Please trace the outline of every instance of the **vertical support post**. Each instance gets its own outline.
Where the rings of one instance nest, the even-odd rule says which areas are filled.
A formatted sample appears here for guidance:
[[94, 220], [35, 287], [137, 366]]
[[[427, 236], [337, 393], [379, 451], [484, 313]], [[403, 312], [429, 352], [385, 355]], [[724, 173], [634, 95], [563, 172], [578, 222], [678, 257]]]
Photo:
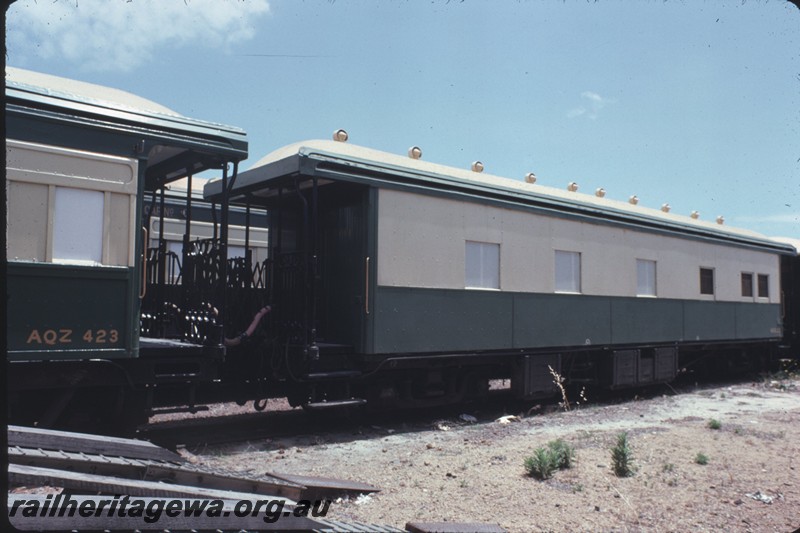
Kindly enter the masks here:
[[192, 208], [192, 188], [193, 174], [191, 169], [187, 169], [187, 190], [185, 208], [185, 231], [183, 239], [183, 261], [185, 262], [188, 252], [190, 242], [191, 232]]
[[217, 210], [217, 206], [216, 201], [213, 201], [211, 205], [212, 229], [213, 230], [212, 237], [213, 241], [216, 243], [218, 236], [218, 227]]
[[[276, 217], [270, 215], [269, 219], [268, 234], [269, 252], [268, 261], [269, 269], [267, 281], [267, 289], [273, 300], [277, 310], [273, 312], [273, 316], [287, 316], [286, 311], [283, 307], [283, 299], [285, 292], [282, 270], [280, 266], [282, 248], [283, 196], [283, 187], [279, 186], [277, 190], [278, 196], [278, 201], [275, 209], [271, 211], [274, 215], [277, 210]], [[280, 277], [276, 283], [277, 276], [281, 276]]]
[[245, 234], [245, 248], [249, 250], [250, 233], [251, 211], [251, 207], [250, 198], [249, 195], [246, 199]]
[[[318, 183], [318, 179], [315, 175], [312, 179], [312, 194], [311, 217], [311, 256], [310, 281], [311, 289], [310, 302], [311, 314], [310, 318], [311, 334], [311, 343], [315, 344], [317, 333], [316, 329], [317, 307], [317, 290], [318, 268]], [[315, 351], [314, 356], [318, 353]]]
[[[189, 309], [190, 301], [190, 294], [194, 289], [194, 267], [190, 263], [191, 230], [192, 214], [192, 200], [193, 178], [193, 172], [191, 168], [187, 168], [187, 190], [185, 208], [185, 231], [183, 239], [181, 273], [182, 293], [182, 308], [185, 312]], [[185, 339], [188, 335], [188, 331], [182, 327], [182, 337]]]
[[219, 274], [218, 285], [218, 296], [219, 344], [224, 346], [224, 331], [226, 315], [227, 277], [227, 268], [228, 264], [227, 257], [228, 221], [229, 194], [228, 179], [228, 163], [223, 163], [221, 214], [218, 248], [219, 254], [219, 263], [218, 270]]
[[250, 235], [251, 213], [251, 205], [249, 194], [246, 198], [245, 241], [245, 267], [248, 274], [245, 288], [250, 289], [253, 285], [252, 252], [250, 248]]
[[279, 186], [278, 191], [278, 217], [277, 224], [277, 245], [276, 243], [277, 252], [282, 252], [282, 237], [283, 207], [283, 188]]
[[157, 299], [156, 304], [157, 308], [157, 328], [159, 337], [165, 336], [165, 321], [166, 317], [165, 300], [166, 268], [166, 261], [167, 257], [166, 250], [166, 241], [164, 237], [165, 197], [165, 191], [166, 185], [162, 183], [159, 194], [159, 230], [157, 264], [157, 287], [156, 291]]
[[218, 305], [220, 332], [219, 341], [220, 345], [224, 345], [224, 331], [226, 323], [227, 313], [228, 271], [228, 260], [227, 256], [229, 221], [230, 193], [236, 180], [238, 173], [238, 162], [234, 162], [231, 175], [229, 180], [228, 173], [228, 164], [226, 161], [223, 165], [222, 190], [221, 215], [220, 219], [219, 262], [219, 290]]
[[159, 233], [158, 244], [159, 254], [158, 281], [159, 287], [163, 286], [165, 279], [165, 263], [164, 258], [166, 250], [166, 242], [164, 238], [165, 201], [165, 185], [161, 186], [159, 194]]
[[309, 345], [309, 336], [311, 324], [309, 320], [310, 310], [310, 284], [311, 286], [310, 274], [311, 270], [310, 265], [310, 229], [309, 205], [300, 188], [300, 183], [297, 179], [294, 184], [296, 193], [302, 205], [302, 244], [301, 248], [302, 266], [302, 296], [301, 300], [303, 321], [302, 322], [302, 343], [306, 351]]

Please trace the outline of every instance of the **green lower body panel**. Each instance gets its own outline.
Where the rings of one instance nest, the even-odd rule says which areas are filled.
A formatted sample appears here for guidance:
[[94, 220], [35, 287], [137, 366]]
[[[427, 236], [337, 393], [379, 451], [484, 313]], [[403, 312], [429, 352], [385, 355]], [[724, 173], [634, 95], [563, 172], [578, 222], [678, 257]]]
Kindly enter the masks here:
[[689, 341], [700, 341], [712, 339], [735, 339], [739, 338], [736, 333], [736, 319], [735, 304], [728, 302], [694, 301], [684, 303], [684, 338]]
[[687, 302], [679, 300], [648, 298], [609, 298], [612, 310], [611, 321], [613, 343], [618, 344], [627, 344], [645, 342], [669, 342], [684, 339], [684, 307]]
[[561, 294], [515, 293], [495, 291], [378, 287], [375, 296], [375, 310], [373, 319], [374, 353], [405, 353], [543, 349], [594, 345], [607, 346], [706, 341], [710, 342], [754, 339], [778, 339], [781, 333], [779, 304], [695, 301], [653, 298], [614, 297]]
[[46, 264], [8, 263], [7, 334], [7, 358], [12, 361], [135, 357], [137, 353], [134, 331], [139, 323], [134, 318], [135, 312], [131, 289], [133, 270], [127, 268], [75, 266]]
[[531, 348], [535, 347], [609, 344], [611, 340], [611, 306], [608, 298], [590, 296], [543, 294], [509, 293], [514, 301], [514, 314], [505, 316], [507, 320], [512, 320], [514, 325], [513, 348]]
[[781, 310], [779, 304], [765, 304], [735, 303], [731, 304], [734, 308], [736, 324], [737, 339], [759, 338], [768, 336], [776, 338], [782, 336]]
[[375, 298], [374, 336], [376, 353], [430, 352], [505, 349], [512, 347], [513, 327], [510, 318], [513, 314], [513, 294], [488, 291], [461, 291], [426, 289], [379, 288]]

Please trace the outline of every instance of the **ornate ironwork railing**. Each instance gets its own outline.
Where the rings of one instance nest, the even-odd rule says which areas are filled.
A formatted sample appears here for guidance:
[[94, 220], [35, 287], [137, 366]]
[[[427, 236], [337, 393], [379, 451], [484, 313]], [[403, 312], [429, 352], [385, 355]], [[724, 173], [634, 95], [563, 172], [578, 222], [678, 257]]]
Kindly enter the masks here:
[[230, 338], [245, 330], [258, 310], [270, 301], [268, 295], [268, 276], [270, 265], [268, 260], [251, 265], [251, 255], [227, 259], [227, 276], [224, 284], [226, 309], [221, 314], [218, 301], [222, 290], [220, 261], [221, 253], [218, 239], [202, 239], [191, 242], [182, 259], [175, 253], [165, 249], [153, 248], [148, 250], [148, 288], [142, 304], [141, 325], [142, 335], [161, 338], [178, 338], [198, 344], [218, 341], [220, 315], [225, 316], [225, 331]]

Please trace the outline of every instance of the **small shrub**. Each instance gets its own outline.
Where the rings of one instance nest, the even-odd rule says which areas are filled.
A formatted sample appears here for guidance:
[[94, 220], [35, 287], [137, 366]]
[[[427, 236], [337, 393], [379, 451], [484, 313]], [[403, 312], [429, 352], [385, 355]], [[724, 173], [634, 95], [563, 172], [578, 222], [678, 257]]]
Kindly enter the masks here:
[[633, 475], [632, 456], [632, 452], [628, 443], [627, 434], [628, 433], [624, 432], [618, 435], [617, 440], [617, 444], [611, 449], [612, 455], [612, 464], [614, 473], [619, 477], [628, 477]]
[[529, 475], [540, 480], [550, 479], [557, 468], [556, 457], [549, 448], [541, 447], [535, 450], [533, 455], [525, 459], [524, 465]]
[[708, 427], [713, 430], [718, 430], [720, 429], [722, 425], [720, 421], [715, 419], [711, 419], [708, 423]]
[[551, 478], [556, 470], [570, 468], [574, 462], [575, 455], [574, 448], [561, 439], [551, 441], [544, 447], [540, 447], [535, 450], [533, 455], [525, 459], [524, 465], [529, 475], [537, 479], [543, 480]]
[[575, 455], [574, 448], [572, 447], [561, 439], [557, 439], [548, 443], [548, 447], [550, 451], [554, 456], [557, 469], [566, 469], [571, 468], [572, 464], [573, 464]]
[[709, 460], [708, 456], [707, 456], [701, 452], [698, 452], [694, 460], [696, 464], [701, 465], [707, 465]]
[[665, 463], [662, 467], [662, 472], [667, 473], [669, 473], [673, 472], [674, 468], [674, 464], [670, 463]]

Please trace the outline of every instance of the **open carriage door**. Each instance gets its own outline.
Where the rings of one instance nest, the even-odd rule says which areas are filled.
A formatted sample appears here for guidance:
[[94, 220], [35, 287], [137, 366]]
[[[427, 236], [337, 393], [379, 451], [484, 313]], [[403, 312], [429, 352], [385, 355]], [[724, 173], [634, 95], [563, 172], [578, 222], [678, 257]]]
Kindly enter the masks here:
[[320, 230], [320, 296], [321, 310], [319, 319], [321, 342], [327, 342], [354, 353], [364, 353], [367, 345], [366, 332], [372, 306], [371, 302], [374, 258], [370, 255], [368, 246], [369, 228], [369, 207], [370, 189], [364, 186], [345, 183], [333, 183], [321, 191], [319, 204]]
[[364, 353], [366, 322], [370, 312], [370, 261], [367, 244], [369, 188], [359, 185], [337, 182], [320, 185], [315, 179], [302, 176], [290, 186], [281, 186], [270, 204], [270, 235], [273, 270], [271, 291], [275, 306], [274, 317], [288, 347], [303, 348], [310, 360], [309, 371], [324, 369], [329, 361], [324, 358], [334, 354]]
[[[250, 169], [241, 173], [231, 191], [231, 201], [235, 204], [248, 200], [269, 212], [269, 248], [267, 292], [273, 308], [268, 321], [276, 351], [272, 362], [298, 381], [333, 380], [351, 376], [357, 366], [358, 356], [371, 353], [371, 329], [376, 268], [374, 225], [376, 192], [369, 182], [351, 174], [314, 148], [299, 143], [270, 153]], [[220, 201], [223, 191], [221, 181], [215, 180], [205, 186], [204, 195], [207, 200]]]

